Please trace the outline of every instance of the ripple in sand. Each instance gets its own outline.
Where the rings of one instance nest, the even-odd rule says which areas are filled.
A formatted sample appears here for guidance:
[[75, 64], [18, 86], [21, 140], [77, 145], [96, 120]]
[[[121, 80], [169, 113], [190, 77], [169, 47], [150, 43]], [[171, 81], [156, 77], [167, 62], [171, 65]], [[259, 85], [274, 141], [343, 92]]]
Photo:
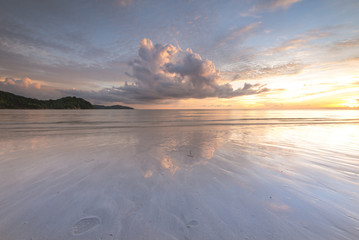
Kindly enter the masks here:
[[194, 220], [191, 221], [187, 223], [187, 228], [189, 228], [197, 226], [199, 224], [198, 221]]
[[91, 229], [100, 224], [100, 219], [96, 217], [88, 217], [90, 218], [86, 218], [82, 219], [75, 224], [73, 226], [73, 231], [72, 231], [74, 235], [78, 235], [83, 233]]

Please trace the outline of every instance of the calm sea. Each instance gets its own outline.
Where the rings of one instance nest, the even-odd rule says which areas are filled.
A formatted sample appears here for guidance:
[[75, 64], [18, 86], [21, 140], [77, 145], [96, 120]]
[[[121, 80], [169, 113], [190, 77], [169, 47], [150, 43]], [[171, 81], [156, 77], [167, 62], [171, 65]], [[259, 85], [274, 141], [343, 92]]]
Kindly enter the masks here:
[[269, 125], [272, 127], [277, 126], [299, 126], [319, 124], [359, 124], [359, 111], [355, 110], [129, 110], [33, 110], [0, 110], [0, 118], [1, 130], [4, 132], [10, 132], [14, 129], [31, 131], [42, 130], [53, 131], [74, 129], [72, 130], [101, 129], [132, 128], [151, 127], [177, 127], [196, 126], [200, 127], [215, 126], [226, 126]]
[[0, 110], [0, 239], [217, 239], [359, 239], [359, 110]]

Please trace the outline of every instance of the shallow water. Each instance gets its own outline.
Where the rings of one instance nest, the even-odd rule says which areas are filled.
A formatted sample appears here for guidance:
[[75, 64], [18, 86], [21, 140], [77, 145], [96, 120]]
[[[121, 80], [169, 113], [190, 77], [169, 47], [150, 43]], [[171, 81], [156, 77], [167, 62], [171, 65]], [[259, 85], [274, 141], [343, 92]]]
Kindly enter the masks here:
[[359, 110], [309, 110], [278, 111], [230, 110], [0, 110], [0, 237], [5, 240], [68, 239], [359, 239]]

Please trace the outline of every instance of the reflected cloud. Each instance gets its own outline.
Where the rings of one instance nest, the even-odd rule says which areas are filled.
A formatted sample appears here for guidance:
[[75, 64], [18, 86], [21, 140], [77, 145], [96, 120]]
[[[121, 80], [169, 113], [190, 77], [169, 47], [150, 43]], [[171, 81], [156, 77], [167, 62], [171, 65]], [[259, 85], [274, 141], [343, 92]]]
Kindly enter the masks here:
[[286, 212], [291, 210], [291, 209], [288, 205], [280, 203], [276, 203], [272, 202], [268, 203], [269, 202], [265, 203], [265, 206], [274, 211], [282, 212]]
[[153, 172], [150, 170], [148, 170], [144, 175], [145, 178], [149, 178], [152, 177]]
[[164, 174], [167, 172], [172, 175], [177, 174], [180, 170], [190, 171], [197, 166], [206, 164], [215, 156], [215, 152], [230, 135], [229, 131], [202, 131], [192, 126], [187, 127], [165, 128], [145, 128], [136, 134], [137, 143], [135, 145], [136, 158], [139, 162], [142, 173], [145, 178], [149, 178], [153, 177], [157, 174]]
[[162, 162], [161, 161], [161, 166], [164, 167], [164, 168], [169, 170], [172, 175], [176, 173], [175, 172], [179, 169], [178, 166], [176, 166], [172, 160], [168, 156], [164, 156]]

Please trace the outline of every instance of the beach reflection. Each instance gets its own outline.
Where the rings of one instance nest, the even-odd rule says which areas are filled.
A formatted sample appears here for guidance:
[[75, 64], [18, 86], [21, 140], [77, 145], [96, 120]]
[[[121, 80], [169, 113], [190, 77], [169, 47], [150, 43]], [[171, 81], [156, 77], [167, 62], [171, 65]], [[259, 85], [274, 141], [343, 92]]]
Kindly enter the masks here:
[[286, 239], [358, 239], [359, 193], [358, 189], [359, 157], [359, 134], [358, 113], [354, 112], [270, 111], [193, 111], [32, 111], [18, 112], [4, 111], [0, 124], [0, 235], [5, 239], [67, 239], [71, 240], [106, 239]]
[[162, 174], [166, 171], [173, 175], [179, 170], [185, 170], [189, 171], [194, 167], [200, 165], [207, 164], [208, 160], [212, 159], [217, 148], [218, 148], [228, 139], [230, 132], [224, 128], [218, 129], [218, 127], [210, 131], [205, 130], [192, 127], [183, 127], [179, 128], [148, 128], [137, 131], [135, 135], [137, 140], [135, 146], [136, 158], [139, 163], [145, 178], [151, 177], [155, 174]]

